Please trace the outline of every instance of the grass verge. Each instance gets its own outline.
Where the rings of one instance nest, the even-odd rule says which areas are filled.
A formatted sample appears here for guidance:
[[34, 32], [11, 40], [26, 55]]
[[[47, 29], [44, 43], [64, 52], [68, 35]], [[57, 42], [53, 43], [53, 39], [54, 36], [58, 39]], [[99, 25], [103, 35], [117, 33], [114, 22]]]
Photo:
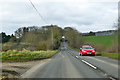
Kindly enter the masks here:
[[114, 59], [119, 59], [118, 56], [120, 56], [120, 54], [116, 53], [104, 53], [100, 52], [102, 53], [96, 52], [96, 56], [103, 56], [108, 57]]
[[12, 61], [15, 62], [13, 61], [17, 62], [28, 61], [35, 60], [46, 59], [51, 57], [57, 53], [58, 51], [59, 50], [49, 51], [29, 51], [25, 50], [21, 51], [15, 51], [9, 50], [6, 52], [1, 52], [0, 54], [2, 54], [2, 61], [4, 62], [8, 61]]
[[[98, 56], [103, 56], [114, 59], [120, 59], [118, 56], [120, 56], [120, 54], [116, 53], [106, 53], [100, 52], [96, 52], [95, 55]], [[81, 50], [77, 49], [76, 49], [72, 47], [68, 44], [68, 46], [74, 50], [79, 51]]]

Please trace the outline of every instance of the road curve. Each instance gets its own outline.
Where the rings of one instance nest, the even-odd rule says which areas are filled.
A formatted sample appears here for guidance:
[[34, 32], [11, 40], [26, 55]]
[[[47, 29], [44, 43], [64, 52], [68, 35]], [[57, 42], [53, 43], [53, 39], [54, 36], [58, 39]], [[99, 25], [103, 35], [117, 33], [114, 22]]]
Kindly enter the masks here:
[[[96, 62], [101, 62], [100, 59], [95, 60], [97, 58], [96, 57], [93, 59], [90, 56], [90, 58], [87, 57], [82, 57], [82, 58], [79, 56], [77, 55], [79, 55], [78, 52], [75, 51], [69, 48], [65, 42], [64, 42], [62, 43], [61, 44], [61, 48], [60, 52], [55, 55], [55, 56], [50, 59], [48, 59], [45, 63], [44, 61], [41, 65], [41, 63], [37, 65], [36, 65], [32, 68], [22, 75], [20, 76], [23, 78], [109, 78], [104, 74], [87, 65], [83, 62], [80, 60], [83, 59], [84, 58], [84, 60], [89, 61], [91, 60], [93, 63], [92, 64]], [[117, 77], [119, 76], [116, 76], [117, 74], [114, 76]], [[116, 66], [114, 66], [115, 68], [116, 70]], [[78, 56], [77, 58], [75, 57]], [[98, 66], [97, 63], [96, 65]], [[112, 63], [111, 65], [113, 65]], [[95, 61], [94, 60], [93, 62], [94, 59]]]

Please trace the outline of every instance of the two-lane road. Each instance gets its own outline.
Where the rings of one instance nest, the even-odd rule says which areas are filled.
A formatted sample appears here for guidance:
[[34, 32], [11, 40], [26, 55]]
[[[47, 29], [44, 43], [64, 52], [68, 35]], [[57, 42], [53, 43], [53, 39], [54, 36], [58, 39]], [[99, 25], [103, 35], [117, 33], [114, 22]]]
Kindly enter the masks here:
[[[93, 59], [94, 60], [97, 62], [97, 60], [86, 57], [82, 57], [82, 58], [79, 56], [77, 55], [79, 55], [78, 52], [75, 51], [69, 48], [66, 43], [62, 42], [64, 43], [61, 43], [61, 49], [59, 53], [58, 53], [53, 57], [47, 61], [41, 64], [36, 65], [34, 66], [36, 67], [32, 68], [22, 75], [23, 78], [109, 78], [106, 75], [92, 68], [81, 61], [81, 59], [84, 58], [85, 60], [89, 60], [90, 62], [90, 60], [94, 63]], [[117, 76], [116, 75], [118, 75], [118, 73], [117, 73], [115, 74], [115, 77], [119, 77]], [[113, 70], [114, 73], [117, 70]], [[112, 69], [118, 69], [116, 68], [118, 67], [114, 68]], [[77, 58], [75, 57], [78, 56]], [[100, 62], [99, 60], [98, 62]], [[113, 65], [112, 63], [111, 65]], [[97, 65], [98, 67], [98, 64]]]

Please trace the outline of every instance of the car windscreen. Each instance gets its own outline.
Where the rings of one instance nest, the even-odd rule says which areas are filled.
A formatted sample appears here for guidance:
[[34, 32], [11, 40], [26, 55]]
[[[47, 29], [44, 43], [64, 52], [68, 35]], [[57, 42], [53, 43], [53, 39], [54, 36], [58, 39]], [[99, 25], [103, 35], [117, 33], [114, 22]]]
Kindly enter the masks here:
[[83, 49], [94, 49], [91, 47], [83, 47]]

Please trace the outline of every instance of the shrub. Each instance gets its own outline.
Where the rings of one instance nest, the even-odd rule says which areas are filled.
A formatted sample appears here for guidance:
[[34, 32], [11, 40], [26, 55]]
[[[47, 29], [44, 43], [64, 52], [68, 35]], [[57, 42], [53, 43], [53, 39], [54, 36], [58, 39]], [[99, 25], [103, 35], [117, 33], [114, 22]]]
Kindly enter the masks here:
[[47, 44], [44, 42], [40, 42], [38, 45], [38, 50], [45, 50], [46, 52], [47, 48]]
[[104, 45], [96, 44], [97, 45], [93, 45], [93, 46], [97, 52], [103, 52], [107, 49], [106, 48]]

